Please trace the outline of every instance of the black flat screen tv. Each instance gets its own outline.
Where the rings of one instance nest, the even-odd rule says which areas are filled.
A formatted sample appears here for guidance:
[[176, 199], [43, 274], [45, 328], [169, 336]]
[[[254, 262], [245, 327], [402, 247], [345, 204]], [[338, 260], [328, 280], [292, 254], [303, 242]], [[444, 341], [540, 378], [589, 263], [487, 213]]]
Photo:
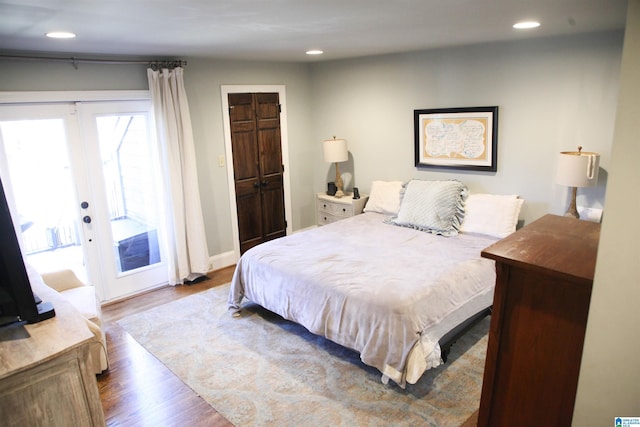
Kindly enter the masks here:
[[17, 322], [35, 323], [55, 316], [55, 312], [51, 303], [41, 301], [38, 297], [34, 295], [21, 251], [1, 180], [0, 181], [0, 295], [0, 327]]

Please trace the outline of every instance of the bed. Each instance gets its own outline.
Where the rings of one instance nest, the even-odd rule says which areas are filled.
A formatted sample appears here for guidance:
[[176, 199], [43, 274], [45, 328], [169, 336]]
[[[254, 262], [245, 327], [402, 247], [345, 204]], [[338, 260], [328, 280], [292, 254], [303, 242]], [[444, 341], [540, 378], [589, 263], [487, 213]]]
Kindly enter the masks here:
[[[239, 315], [245, 299], [304, 326], [311, 332], [359, 352], [362, 362], [378, 369], [384, 381], [391, 379], [401, 386], [417, 382], [425, 371], [441, 364], [443, 359], [441, 339], [448, 340], [488, 313], [492, 304], [495, 273], [494, 262], [480, 257], [481, 250], [503, 237], [497, 233], [479, 233], [487, 224], [476, 226], [464, 220], [465, 208], [470, 213], [470, 198], [465, 186], [458, 181], [412, 181], [408, 183], [373, 181], [371, 197], [363, 214], [264, 243], [249, 250], [239, 260], [232, 280], [228, 305], [232, 315]], [[444, 228], [431, 229], [433, 215], [448, 217]], [[434, 200], [447, 199], [445, 213], [439, 208], [425, 216], [423, 212], [433, 210]], [[474, 211], [495, 221], [478, 202]], [[509, 200], [521, 200], [509, 195]]]

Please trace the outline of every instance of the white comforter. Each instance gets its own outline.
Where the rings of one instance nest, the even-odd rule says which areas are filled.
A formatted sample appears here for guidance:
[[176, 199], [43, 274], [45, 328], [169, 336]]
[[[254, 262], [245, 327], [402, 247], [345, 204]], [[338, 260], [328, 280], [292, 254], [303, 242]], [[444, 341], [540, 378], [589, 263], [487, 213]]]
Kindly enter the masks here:
[[384, 216], [372, 212], [261, 244], [246, 252], [239, 261], [233, 278], [229, 298], [229, 310], [235, 314], [241, 307], [241, 301], [245, 298], [305, 327], [310, 331], [359, 352], [364, 363], [376, 368], [403, 387], [406, 379], [406, 365], [409, 354], [415, 347], [421, 355], [433, 354], [433, 348], [422, 348], [437, 345], [437, 341], [421, 339], [422, 335], [464, 305], [483, 295], [491, 298], [495, 280], [494, 261], [480, 258], [481, 250], [495, 242], [495, 238], [464, 233], [451, 237], [444, 237], [383, 223]]

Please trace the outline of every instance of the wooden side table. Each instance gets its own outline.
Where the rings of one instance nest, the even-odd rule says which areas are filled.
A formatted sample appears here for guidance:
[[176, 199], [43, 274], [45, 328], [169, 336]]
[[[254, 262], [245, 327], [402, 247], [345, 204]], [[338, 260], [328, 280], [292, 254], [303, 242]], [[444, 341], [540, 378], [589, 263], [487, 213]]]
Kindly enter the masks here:
[[0, 403], [1, 425], [6, 426], [105, 426], [105, 421], [96, 380], [90, 361], [90, 345], [95, 338], [87, 326], [85, 318], [63, 297], [40, 282], [32, 280], [30, 285], [40, 298], [53, 304], [57, 316], [35, 324], [13, 324], [0, 327]]

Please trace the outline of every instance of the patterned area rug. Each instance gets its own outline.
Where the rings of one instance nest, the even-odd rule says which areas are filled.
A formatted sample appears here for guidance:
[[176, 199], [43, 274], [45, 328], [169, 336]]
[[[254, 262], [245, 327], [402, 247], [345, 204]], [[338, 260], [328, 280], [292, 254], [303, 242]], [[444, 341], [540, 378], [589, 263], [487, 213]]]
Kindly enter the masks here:
[[382, 385], [380, 372], [361, 363], [358, 354], [310, 333], [299, 325], [286, 321], [254, 304], [246, 305], [241, 318], [231, 318], [226, 309], [228, 285], [223, 285], [122, 319], [118, 322], [141, 344], [217, 410], [236, 426], [460, 426], [479, 406], [489, 323], [489, 318], [484, 319], [453, 346], [447, 364], [426, 372], [417, 384], [402, 389], [390, 381], [388, 385]]

